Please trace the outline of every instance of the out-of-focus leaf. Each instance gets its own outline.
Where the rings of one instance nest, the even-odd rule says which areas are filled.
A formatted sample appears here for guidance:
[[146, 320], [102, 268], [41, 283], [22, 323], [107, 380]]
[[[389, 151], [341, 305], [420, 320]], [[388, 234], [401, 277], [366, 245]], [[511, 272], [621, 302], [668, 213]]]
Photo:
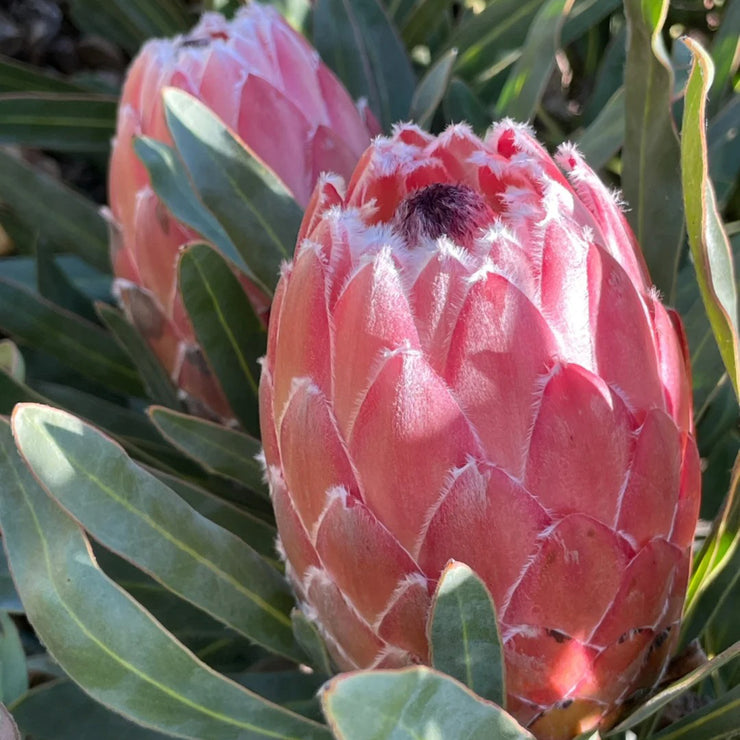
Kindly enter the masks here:
[[671, 115], [671, 99], [673, 87], [673, 74], [663, 43], [661, 33], [668, 7], [668, 0], [624, 0], [629, 27], [629, 42], [625, 72], [625, 140], [622, 157], [622, 186], [625, 198], [630, 207], [627, 216], [644, 253], [653, 282], [661, 291], [670, 305], [674, 300], [677, 269], [684, 229], [682, 221], [680, 150]]
[[7, 706], [20, 697], [28, 690], [29, 684], [25, 655], [18, 631], [11, 617], [4, 611], [0, 611], [0, 701]]
[[498, 706], [477, 697], [463, 685], [449, 677], [425, 667], [415, 667], [396, 671], [381, 670], [345, 674], [332, 680], [324, 687], [321, 697], [325, 714], [337, 740], [409, 740], [413, 738], [464, 738], [468, 740], [533, 740], [533, 736]]
[[53, 304], [18, 285], [0, 278], [0, 328], [20, 341], [44, 350], [82, 374], [125, 394], [140, 395], [144, 392], [137, 372], [126, 355], [113, 338], [97, 326]]
[[429, 628], [431, 661], [434, 668], [459, 680], [479, 696], [505, 708], [506, 692], [505, 693], [503, 654], [493, 601], [483, 582], [467, 565], [452, 561], [443, 571], [437, 586], [430, 615]]
[[411, 49], [428, 41], [429, 37], [435, 30], [440, 22], [444, 20], [444, 16], [451, 4], [451, 0], [421, 0], [414, 4], [413, 9], [404, 20], [401, 26], [401, 34], [406, 48]]
[[153, 474], [178, 494], [199, 513], [242, 539], [267, 560], [277, 564], [276, 535], [275, 526], [266, 522], [243, 509], [214, 495], [203, 488], [188, 482], [176, 476], [151, 469]]
[[130, 53], [134, 53], [145, 40], [154, 37], [167, 37], [187, 30], [190, 24], [185, 4], [179, 0], [158, 0], [154, 3], [150, 0], [109, 0], [103, 4], [96, 0], [71, 0], [71, 16], [76, 26], [87, 33], [101, 36], [120, 45]]
[[20, 452], [47, 491], [102, 544], [138, 566], [175, 593], [256, 642], [282, 655], [300, 659], [301, 655], [294, 641], [289, 614], [294, 602], [288, 586], [282, 577], [243, 541], [200, 515], [156, 478], [131, 461], [118, 445], [82, 421], [62, 411], [39, 405], [20, 405], [13, 413], [13, 430]]
[[218, 221], [199, 199], [188, 176], [186, 169], [174, 150], [165, 144], [147, 137], [140, 137], [135, 140], [134, 147], [136, 153], [147, 169], [154, 190], [172, 213], [176, 219], [188, 225], [217, 247], [222, 253], [236, 265], [249, 271], [248, 266]]
[[320, 675], [329, 676], [333, 673], [330, 657], [319, 631], [315, 624], [300, 610], [296, 608], [291, 613], [293, 631], [297, 642], [309, 657], [312, 666]]
[[715, 68], [715, 76], [710, 91], [707, 106], [710, 118], [718, 113], [725, 99], [725, 92], [732, 82], [732, 78], [737, 72], [740, 61], [740, 2], [736, 0], [727, 0], [724, 5], [722, 21], [714, 37], [711, 51], [711, 55]]
[[514, 50], [518, 49], [523, 43], [535, 15], [545, 0], [499, 0], [490, 4], [480, 13], [469, 16], [459, 27], [449, 40], [449, 47], [459, 48], [460, 53], [456, 67], [456, 72], [467, 79], [479, 76], [490, 75], [492, 68]]
[[181, 90], [170, 88], [164, 94], [167, 122], [176, 144], [203, 202], [216, 217], [239, 251], [253, 278], [270, 293], [277, 283], [280, 262], [291, 257], [302, 216], [301, 210], [285, 186], [274, 173], [248, 151], [240, 140], [201, 102]]
[[682, 181], [689, 241], [705, 308], [736, 395], [740, 392], [740, 354], [738, 330], [738, 304], [731, 249], [717, 210], [714, 193], [708, 172], [705, 126], [706, 93], [711, 84], [712, 63], [705, 51], [691, 38], [684, 41], [691, 49], [694, 59], [686, 91], [681, 149]]
[[22, 356], [17, 346], [9, 339], [0, 340], [0, 370], [19, 382], [23, 382], [25, 377], [25, 364]]
[[108, 252], [108, 231], [96, 205], [48, 175], [44, 174], [0, 149], [0, 200], [13, 210], [18, 217], [40, 234], [58, 250], [76, 254], [103, 271], [110, 272], [110, 264]]
[[6, 707], [2, 704], [0, 704], [0, 740], [22, 740], [17, 726], [12, 716]]
[[740, 96], [735, 95], [719, 112], [711, 121], [707, 133], [707, 140], [709, 164], [709, 175], [714, 187], [718, 208], [723, 210], [738, 183], [738, 172], [740, 172]]
[[115, 127], [117, 99], [96, 95], [77, 95], [53, 93], [18, 93], [0, 95], [0, 144], [13, 144], [59, 151], [84, 152], [108, 152]]
[[135, 725], [91, 698], [68, 679], [61, 679], [35, 687], [13, 706], [13, 714], [24, 737], [36, 740], [139, 740], [164, 740], [170, 736]]
[[[740, 656], [740, 642], [706, 663], [699, 667], [654, 696], [642, 705], [625, 720], [608, 733], [607, 737], [626, 731], [652, 716], [662, 708], [716, 671], [721, 667]], [[721, 736], [706, 736], [707, 738]]]
[[335, 72], [355, 98], [365, 97], [386, 132], [393, 123], [407, 118], [415, 86], [413, 70], [405, 49], [379, 0], [316, 0], [313, 19], [313, 41], [322, 58]]
[[261, 465], [255, 460], [261, 451], [261, 445], [258, 439], [209, 421], [159, 407], [154, 406], [149, 409], [150, 418], [163, 435], [177, 447], [207, 470], [235, 481], [262, 495], [267, 496]]
[[0, 609], [10, 613], [20, 614], [23, 613], [23, 608], [14, 585], [9, 569], [6, 557], [4, 552], [0, 550]]
[[492, 119], [482, 103], [462, 80], [453, 78], [448, 87], [443, 106], [446, 120], [453, 123], [462, 122], [469, 123], [478, 136], [482, 136], [492, 123]]
[[0, 472], [4, 481], [4, 494], [0, 499], [0, 524], [4, 533], [4, 542], [29, 619], [50, 653], [89, 694], [120, 714], [144, 725], [186, 738], [217, 740], [256, 740], [271, 732], [274, 737], [329, 740], [327, 728], [276, 707], [212, 671], [185, 649], [130, 597], [102, 573], [90, 555], [89, 544], [78, 525], [43, 491], [17, 454], [8, 425], [0, 419]]
[[278, 671], [274, 672], [256, 671], [245, 671], [228, 676], [243, 686], [265, 698], [293, 711], [314, 719], [323, 720], [319, 703], [316, 695], [324, 679], [316, 674], [303, 673], [298, 671]]
[[561, 42], [563, 46], [569, 45], [602, 20], [607, 17], [622, 4], [622, 0], [576, 0], [563, 25], [561, 35]]
[[438, 107], [446, 93], [450, 80], [454, 63], [457, 56], [457, 49], [451, 49], [442, 56], [428, 71], [422, 79], [415, 91], [411, 104], [410, 116], [423, 128], [428, 128]]
[[[610, 40], [600, 59], [600, 63], [592, 91], [584, 106], [581, 116], [581, 124], [588, 127], [602, 111], [609, 101], [619, 89], [624, 87], [624, 69], [626, 58], [626, 43], [627, 29], [625, 23], [621, 28]], [[623, 119], [622, 128], [624, 128], [624, 110], [622, 114]]]
[[577, 139], [578, 146], [591, 167], [597, 169], [604, 167], [607, 163], [618, 151], [624, 141], [625, 122], [624, 117], [624, 88], [619, 88], [609, 100], [595, 120], [583, 131]]
[[248, 432], [259, 436], [258, 386], [260, 374], [259, 359], [264, 355], [266, 346], [266, 332], [242, 286], [229, 265], [220, 254], [205, 244], [195, 244], [181, 253], [179, 261], [179, 283], [185, 306], [199, 342], [234, 413]]
[[121, 313], [111, 306], [103, 303], [98, 303], [96, 307], [100, 317], [111, 332], [137, 369], [151, 399], [168, 407], [177, 409], [181, 408], [175, 387], [164, 369], [144, 339], [133, 325], [129, 323]]
[[573, 4], [573, 0], [547, 0], [537, 13], [527, 34], [521, 55], [510, 72], [496, 106], [496, 116], [509, 116], [519, 121], [527, 121], [532, 118], [550, 77], [555, 64], [555, 54], [559, 45], [560, 33], [563, 23]]
[[36, 66], [20, 62], [0, 54], [0, 93], [11, 93], [15, 92], [22, 93], [35, 92], [58, 93], [84, 93], [84, 88], [73, 83], [67, 79], [55, 74], [42, 70]]

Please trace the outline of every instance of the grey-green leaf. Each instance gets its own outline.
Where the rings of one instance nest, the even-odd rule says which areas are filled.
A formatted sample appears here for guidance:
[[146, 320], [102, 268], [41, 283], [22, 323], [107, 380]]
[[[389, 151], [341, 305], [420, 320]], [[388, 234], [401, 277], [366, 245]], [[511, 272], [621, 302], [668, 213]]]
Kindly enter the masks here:
[[0, 700], [4, 704], [9, 705], [19, 698], [28, 690], [29, 682], [25, 654], [17, 628], [8, 613], [0, 610]]
[[209, 471], [233, 480], [266, 497], [267, 493], [262, 468], [256, 458], [262, 450], [259, 440], [237, 431], [202, 419], [155, 406], [149, 409], [150, 418], [166, 439]]
[[[257, 740], [265, 737], [298, 740], [330, 740], [326, 728], [279, 708], [217, 674], [190, 653], [128, 595], [101, 572], [90, 553], [90, 545], [79, 526], [43, 490], [18, 455], [7, 423], [0, 419], [0, 474], [4, 482], [4, 494], [0, 499], [0, 525], [4, 533], [3, 539], [28, 617], [50, 653], [91, 696], [122, 715], [148, 727], [185, 738], [217, 740]], [[62, 483], [67, 467], [55, 472]]]
[[21, 740], [21, 736], [18, 728], [12, 716], [6, 707], [2, 704], [0, 704], [0, 740]]
[[661, 32], [668, 8], [668, 0], [625, 0], [625, 9], [629, 26], [629, 41], [625, 73], [625, 140], [622, 157], [622, 189], [629, 207], [627, 217], [642, 249], [654, 284], [660, 289], [669, 305], [674, 301], [677, 270], [683, 236], [680, 159], [680, 150], [671, 112], [673, 88], [673, 73], [662, 39]]
[[312, 666], [320, 675], [329, 676], [333, 673], [331, 660], [325, 644], [317, 627], [299, 608], [292, 610], [291, 617], [294, 634], [298, 643], [309, 657]]
[[592, 168], [597, 169], [603, 168], [618, 151], [624, 142], [624, 88], [620, 87], [602, 109], [595, 119], [581, 134], [577, 140], [579, 148]]
[[443, 571], [438, 584], [429, 618], [430, 652], [433, 667], [459, 680], [480, 696], [505, 708], [506, 693], [505, 688], [503, 654], [493, 601], [484, 584], [471, 568], [462, 563], [452, 562]]
[[534, 740], [533, 736], [498, 706], [475, 696], [470, 690], [450, 677], [425, 667], [416, 667], [395, 671], [380, 670], [343, 675], [332, 680], [323, 689], [321, 698], [325, 714], [337, 740], [422, 740], [461, 738], [469, 740]]
[[263, 289], [272, 292], [277, 282], [280, 262], [291, 257], [303, 213], [285, 185], [267, 166], [255, 157], [212, 111], [194, 97], [178, 89], [168, 88], [164, 94], [167, 122], [180, 155], [185, 163], [200, 198], [217, 219], [239, 251], [252, 276]]
[[423, 128], [429, 128], [436, 111], [446, 94], [451, 77], [454, 64], [457, 57], [457, 49], [453, 48], [440, 57], [432, 66], [421, 80], [415, 91], [411, 104], [410, 116]]
[[258, 391], [260, 372], [259, 360], [266, 351], [266, 332], [249, 299], [231, 267], [219, 253], [205, 244], [194, 244], [181, 253], [178, 265], [179, 283], [185, 306], [201, 347], [222, 388], [231, 408], [245, 429], [253, 435], [259, 435]]
[[289, 614], [294, 601], [285, 580], [242, 540], [195, 512], [184, 500], [149, 473], [131, 461], [118, 445], [90, 426], [66, 412], [39, 405], [24, 404], [16, 408], [13, 415], [13, 428], [19, 450], [46, 490], [102, 544], [138, 566], [172, 591], [266, 648], [291, 658], [300, 658], [302, 654], [295, 644]]

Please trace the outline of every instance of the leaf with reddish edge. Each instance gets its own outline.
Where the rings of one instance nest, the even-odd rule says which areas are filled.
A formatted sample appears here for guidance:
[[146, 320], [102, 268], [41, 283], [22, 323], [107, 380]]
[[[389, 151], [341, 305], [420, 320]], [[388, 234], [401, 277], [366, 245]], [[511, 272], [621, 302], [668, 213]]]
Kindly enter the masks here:
[[488, 699], [505, 708], [506, 694], [505, 690], [503, 652], [492, 598], [482, 581], [467, 565], [453, 561], [444, 570], [438, 583], [429, 619], [430, 647], [433, 667], [461, 681], [483, 698]]
[[727, 371], [737, 396], [740, 392], [740, 344], [738, 321], [738, 303], [731, 249], [718, 212], [715, 195], [708, 173], [706, 133], [705, 129], [706, 97], [713, 78], [713, 65], [706, 51], [692, 39], [686, 38], [684, 42], [692, 53], [693, 59], [686, 90], [681, 148], [682, 182], [689, 241], [704, 304]]
[[408, 740], [424, 738], [464, 738], [468, 740], [533, 740], [533, 736], [523, 728], [501, 708], [478, 697], [457, 681], [437, 671], [424, 667], [414, 667], [395, 671], [383, 670], [345, 674], [326, 684], [322, 690], [321, 698], [324, 712], [337, 740]]
[[11, 714], [4, 705], [0, 704], [0, 740], [22, 740], [17, 726]]
[[680, 176], [680, 151], [670, 109], [673, 84], [673, 72], [662, 41], [661, 32], [669, 5], [668, 0], [626, 0], [625, 7], [629, 30], [629, 42], [625, 72], [625, 136], [622, 160], [623, 165], [622, 188], [630, 209], [627, 216], [645, 256], [652, 279], [670, 305], [674, 300], [676, 277], [682, 239]]

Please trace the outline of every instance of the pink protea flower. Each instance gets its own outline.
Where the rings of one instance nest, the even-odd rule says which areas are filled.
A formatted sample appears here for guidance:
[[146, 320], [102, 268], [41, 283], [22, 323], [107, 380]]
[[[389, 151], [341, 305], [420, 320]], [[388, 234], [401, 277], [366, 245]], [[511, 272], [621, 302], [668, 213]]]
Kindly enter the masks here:
[[[109, 201], [115, 224], [112, 257], [118, 293], [130, 319], [141, 329], [178, 386], [207, 410], [223, 417], [230, 414], [225, 398], [203, 359], [176, 288], [176, 263], [179, 249], [198, 235], [172, 217], [153, 191], [147, 172], [133, 150], [133, 138], [142, 134], [169, 144], [173, 143], [166, 125], [161, 92], [168, 86], [180, 88], [199, 98], [242, 138], [246, 145], [281, 178], [303, 208], [321, 171], [330, 171], [349, 176], [377, 126], [368, 110], [361, 114], [340, 82], [320, 60], [317, 52], [270, 7], [250, 2], [230, 23], [218, 13], [206, 13], [188, 36], [147, 42], [132, 64], [123, 89], [109, 174]], [[244, 279], [244, 284], [257, 310], [265, 311], [269, 300]]]
[[442, 569], [451, 558], [467, 563], [482, 577], [494, 598], [504, 643], [509, 710], [540, 738], [558, 739], [613, 722], [622, 703], [639, 688], [655, 685], [677, 640], [699, 502], [699, 458], [693, 436], [690, 385], [679, 319], [663, 307], [649, 282], [640, 252], [614, 199], [572, 146], [562, 146], [554, 162], [524, 127], [503, 120], [481, 141], [464, 126], [453, 126], [436, 139], [411, 125], [399, 126], [391, 138], [377, 140], [362, 157], [345, 193], [335, 178], [323, 178], [305, 215], [294, 261], [284, 269], [273, 304], [261, 388], [261, 418], [265, 459], [288, 572], [305, 612], [317, 621], [339, 668], [394, 666], [429, 660], [426, 630], [430, 600]]

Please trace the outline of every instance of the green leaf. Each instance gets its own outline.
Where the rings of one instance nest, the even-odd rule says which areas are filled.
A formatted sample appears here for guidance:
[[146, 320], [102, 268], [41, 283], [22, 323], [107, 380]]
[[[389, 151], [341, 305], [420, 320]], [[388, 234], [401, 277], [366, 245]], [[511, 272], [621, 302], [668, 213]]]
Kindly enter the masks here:
[[705, 126], [706, 95], [712, 79], [712, 63], [705, 51], [688, 37], [684, 42], [693, 53], [693, 61], [686, 92], [681, 147], [682, 182], [689, 242], [699, 285], [706, 310], [726, 368], [736, 394], [740, 394], [740, 355], [738, 329], [738, 304], [731, 249], [717, 210], [714, 193], [708, 172]]
[[451, 77], [454, 64], [457, 57], [457, 49], [451, 49], [438, 59], [423, 77], [415, 91], [411, 104], [410, 117], [416, 121], [421, 128], [429, 128], [438, 107], [446, 94]]
[[71, 18], [78, 28], [88, 33], [101, 36], [121, 46], [130, 53], [136, 52], [142, 42], [152, 37], [167, 37], [185, 31], [190, 25], [185, 5], [179, 0], [114, 0], [102, 4], [97, 0], [71, 0]]
[[452, 4], [451, 0], [421, 0], [414, 4], [412, 11], [405, 17], [401, 26], [401, 33], [403, 41], [407, 49], [412, 49], [418, 45], [422, 45], [428, 42], [430, 37], [444, 20], [445, 15]]
[[126, 355], [113, 338], [99, 327], [57, 306], [14, 283], [0, 279], [0, 328], [20, 341], [45, 351], [83, 375], [125, 394], [140, 395], [144, 392], [137, 372]]
[[[703, 665], [697, 668], [650, 699], [642, 705], [624, 721], [620, 723], [609, 732], [608, 736], [612, 736], [618, 733], [628, 730], [653, 715], [672, 701], [705, 679], [721, 667], [740, 656], [740, 643], [738, 643]], [[707, 737], [720, 737], [712, 735]]]
[[0, 370], [19, 382], [23, 382], [25, 377], [25, 364], [22, 356], [17, 346], [10, 340], [4, 339], [0, 341]]
[[212, 213], [205, 207], [199, 198], [184, 166], [174, 149], [159, 141], [146, 137], [138, 137], [134, 142], [135, 152], [147, 169], [154, 190], [177, 220], [188, 225], [219, 249], [223, 255], [236, 265], [248, 271], [248, 267], [233, 243]]
[[565, 19], [571, 8], [574, 0], [547, 0], [537, 13], [527, 34], [521, 55], [510, 72], [496, 106], [496, 116], [509, 116], [519, 121], [528, 121], [533, 117], [555, 65], [555, 54], [559, 45], [560, 32]]
[[4, 705], [0, 704], [0, 737], [3, 740], [22, 740], [17, 726], [13, 718], [13, 717]]
[[100, 318], [111, 332], [138, 371], [150, 398], [156, 402], [178, 410], [182, 405], [178, 399], [176, 388], [161, 364], [137, 329], [117, 310], [108, 304], [98, 303], [96, 307]]
[[266, 351], [266, 332], [242, 286], [230, 266], [218, 252], [203, 243], [189, 247], [181, 253], [178, 266], [180, 288], [186, 309], [200, 345], [209, 362], [232, 409], [246, 430], [252, 434], [259, 435], [259, 415], [258, 394], [260, 371], [259, 360]]
[[180, 90], [169, 87], [164, 94], [167, 122], [179, 152], [192, 178], [201, 199], [218, 220], [239, 251], [252, 276], [263, 288], [271, 293], [277, 282], [280, 262], [292, 255], [302, 216], [301, 210], [281, 180], [248, 150], [242, 142], [202, 102]]
[[230, 673], [229, 677], [236, 681], [241, 685], [273, 702], [292, 710], [315, 719], [322, 719], [321, 709], [316, 695], [324, 679], [316, 674], [282, 670], [268, 672], [259, 670]]
[[448, 88], [444, 103], [444, 111], [447, 121], [454, 123], [461, 122], [466, 122], [471, 125], [476, 134], [483, 136], [492, 123], [492, 119], [483, 104], [462, 80], [453, 78]]
[[718, 208], [723, 209], [727, 204], [732, 193], [737, 185], [737, 176], [740, 171], [740, 135], [738, 135], [738, 123], [740, 119], [740, 96], [735, 95], [728, 103], [711, 121], [707, 133], [709, 168], [710, 179], [714, 187]]
[[187, 738], [217, 740], [255, 740], [266, 737], [299, 740], [330, 740], [326, 728], [272, 705], [212, 671], [172, 637], [150, 615], [100, 571], [90, 554], [89, 543], [79, 527], [43, 490], [19, 458], [7, 424], [0, 420], [0, 475], [6, 483], [0, 502], [0, 525], [4, 533], [4, 543], [29, 619], [50, 653], [91, 696], [117, 712], [145, 726]]
[[625, 95], [624, 88], [619, 88], [609, 100], [595, 119], [580, 135], [576, 140], [580, 150], [592, 168], [597, 169], [603, 168], [618, 151], [624, 142], [624, 105]]
[[324, 687], [321, 697], [325, 714], [337, 740], [427, 740], [447, 738], [464, 738], [468, 740], [533, 740], [533, 736], [499, 707], [477, 697], [466, 687], [449, 677], [425, 667], [415, 667], [396, 671], [379, 670], [346, 674], [332, 680]]
[[21, 93], [36, 92], [61, 93], [84, 93], [84, 88], [55, 73], [43, 70], [34, 65], [23, 63], [0, 54], [0, 93], [8, 93], [17, 92]]
[[354, 98], [364, 97], [386, 132], [392, 124], [407, 118], [415, 86], [414, 73], [405, 49], [396, 31], [378, 0], [316, 0], [313, 18], [313, 41], [322, 58], [343, 82]]
[[629, 207], [627, 217], [642, 249], [654, 284], [660, 289], [669, 305], [675, 298], [675, 284], [683, 234], [681, 188], [680, 150], [671, 112], [673, 85], [673, 72], [663, 44], [661, 33], [668, 7], [668, 0], [625, 0], [629, 42], [625, 72], [625, 138], [622, 157], [622, 188]]
[[10, 613], [19, 614], [23, 614], [23, 607], [18, 596], [15, 586], [10, 573], [5, 554], [0, 547], [0, 609]]
[[37, 740], [141, 740], [162, 740], [173, 737], [134, 724], [95, 701], [69, 680], [62, 679], [40, 685], [27, 694], [13, 706], [13, 713], [24, 738], [33, 738]]
[[64, 185], [49, 175], [45, 174], [0, 149], [0, 198], [22, 221], [41, 235], [59, 251], [67, 251], [78, 255], [94, 266], [106, 272], [110, 272], [107, 227], [95, 204]]
[[19, 93], [0, 95], [0, 144], [14, 144], [57, 151], [80, 152], [109, 152], [111, 139], [115, 131], [117, 99], [105, 96], [50, 93]]
[[24, 694], [29, 689], [29, 682], [24, 651], [18, 631], [11, 617], [4, 611], [0, 611], [0, 700], [4, 705], [9, 705]]
[[301, 610], [296, 608], [291, 613], [293, 631], [297, 642], [309, 657], [312, 666], [320, 675], [329, 676], [333, 674], [332, 663], [323, 639], [317, 627]]
[[544, 4], [544, 0], [499, 0], [489, 4], [481, 13], [468, 16], [449, 39], [448, 46], [458, 48], [460, 53], [456, 67], [456, 72], [467, 79], [480, 75], [490, 77], [501, 63], [513, 53], [518, 57], [519, 48], [524, 41], [533, 19], [540, 7]]
[[561, 34], [561, 42], [564, 47], [576, 40], [601, 21], [607, 17], [622, 4], [622, 0], [576, 0], [565, 22]]
[[718, 113], [721, 106], [725, 99], [725, 92], [732, 86], [733, 76], [737, 73], [740, 62], [740, 2], [736, 0], [728, 0], [724, 5], [722, 21], [714, 37], [711, 50], [711, 55], [715, 66], [716, 72], [710, 91], [707, 105], [710, 117]]
[[294, 601], [285, 580], [243, 541], [197, 513], [174, 492], [129, 459], [118, 445], [84, 422], [62, 411], [38, 405], [23, 404], [17, 407], [13, 415], [13, 427], [19, 450], [43, 486], [100, 543], [138, 566], [172, 591], [261, 645], [290, 658], [303, 657], [294, 642], [289, 614]]
[[483, 582], [467, 565], [452, 561], [443, 571], [437, 586], [429, 619], [429, 626], [431, 661], [434, 668], [459, 680], [479, 696], [505, 708], [506, 693], [505, 688], [503, 654], [493, 601]]

